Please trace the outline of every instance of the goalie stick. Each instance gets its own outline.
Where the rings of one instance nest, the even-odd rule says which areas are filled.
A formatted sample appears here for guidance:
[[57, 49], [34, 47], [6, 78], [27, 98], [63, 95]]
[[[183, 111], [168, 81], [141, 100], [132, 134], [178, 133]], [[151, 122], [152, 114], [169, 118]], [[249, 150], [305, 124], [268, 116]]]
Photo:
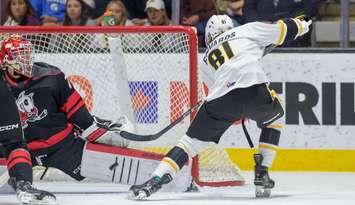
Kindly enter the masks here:
[[197, 109], [197, 108], [205, 101], [201, 100], [197, 102], [197, 104], [192, 107], [185, 112], [178, 118], [174, 121], [158, 132], [154, 134], [146, 135], [141, 135], [128, 132], [124, 131], [121, 131], [120, 134], [122, 137], [128, 140], [135, 141], [152, 141], [157, 139], [160, 137], [172, 128], [177, 124], [179, 123], [187, 116], [193, 111]]

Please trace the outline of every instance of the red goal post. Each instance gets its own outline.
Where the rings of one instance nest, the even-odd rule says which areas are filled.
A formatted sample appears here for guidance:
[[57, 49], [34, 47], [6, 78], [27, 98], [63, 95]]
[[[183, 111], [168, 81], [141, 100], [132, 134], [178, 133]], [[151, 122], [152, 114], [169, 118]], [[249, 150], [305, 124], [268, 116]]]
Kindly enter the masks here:
[[[198, 56], [197, 37], [194, 28], [179, 26], [157, 26], [79, 27], [72, 26], [60, 27], [0, 27], [0, 39], [12, 34], [20, 34], [32, 42], [34, 49], [34, 61], [42, 61], [59, 67], [79, 91], [90, 111], [99, 116], [110, 119], [125, 113], [135, 123], [137, 134], [148, 134], [157, 132], [180, 116], [184, 111], [193, 106], [204, 97], [202, 82], [198, 74]], [[244, 184], [244, 179], [240, 176], [238, 167], [231, 161], [224, 149], [211, 146], [195, 159], [192, 168], [192, 175], [196, 183], [202, 186], [232, 186]], [[132, 143], [132, 147], [157, 152], [166, 152], [183, 135], [195, 114], [191, 112], [190, 119], [186, 119], [166, 134], [154, 142], [143, 143]]]

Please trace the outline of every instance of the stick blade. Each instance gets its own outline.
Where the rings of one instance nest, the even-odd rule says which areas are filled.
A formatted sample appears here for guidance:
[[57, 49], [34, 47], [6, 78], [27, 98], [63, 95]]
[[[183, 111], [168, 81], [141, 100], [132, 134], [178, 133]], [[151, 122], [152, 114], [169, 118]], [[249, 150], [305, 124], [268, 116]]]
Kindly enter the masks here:
[[140, 135], [124, 131], [121, 131], [120, 134], [122, 137], [128, 140], [135, 141], [152, 141], [160, 137], [159, 135]]

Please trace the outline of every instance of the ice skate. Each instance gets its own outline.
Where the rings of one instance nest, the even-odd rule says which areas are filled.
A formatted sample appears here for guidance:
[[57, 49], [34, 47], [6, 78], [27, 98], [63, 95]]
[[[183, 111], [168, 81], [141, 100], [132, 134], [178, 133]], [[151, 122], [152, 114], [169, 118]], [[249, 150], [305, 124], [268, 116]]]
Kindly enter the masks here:
[[164, 174], [161, 178], [157, 176], [153, 177], [143, 184], [141, 185], [134, 185], [130, 187], [131, 195], [130, 197], [133, 199], [139, 200], [143, 200], [147, 198], [152, 194], [156, 192], [161, 189], [163, 184], [165, 184], [169, 183], [172, 179], [171, 175], [169, 174]]
[[10, 186], [12, 186], [16, 192], [17, 197], [20, 202], [24, 204], [37, 205], [52, 205], [57, 204], [56, 199], [56, 198], [52, 193], [34, 188], [30, 182], [21, 180], [22, 181], [17, 181], [13, 178], [10, 178], [8, 182]]
[[272, 187], [273, 188], [275, 184], [275, 183], [269, 176], [267, 167], [261, 165], [262, 159], [263, 159], [262, 155], [258, 154], [255, 154], [254, 157], [256, 165], [255, 166], [255, 176], [254, 183], [256, 187], [255, 194], [257, 198], [261, 198], [270, 197]]

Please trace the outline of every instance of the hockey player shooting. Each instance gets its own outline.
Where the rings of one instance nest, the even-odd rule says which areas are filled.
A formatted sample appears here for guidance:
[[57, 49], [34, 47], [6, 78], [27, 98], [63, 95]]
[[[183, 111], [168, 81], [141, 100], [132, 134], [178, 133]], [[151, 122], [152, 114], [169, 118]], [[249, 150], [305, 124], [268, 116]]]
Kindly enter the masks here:
[[214, 15], [209, 20], [206, 26], [206, 41], [207, 49], [204, 60], [215, 73], [215, 81], [205, 102], [200, 108], [195, 118], [185, 134], [179, 141], [166, 155], [152, 174], [152, 178], [140, 185], [132, 185], [130, 189], [134, 199], [144, 199], [156, 192], [165, 184], [170, 183], [189, 158], [196, 156], [204, 146], [205, 142], [213, 142], [218, 143], [223, 133], [237, 120], [244, 117], [256, 121], [261, 131], [259, 142], [259, 153], [254, 155], [255, 165], [255, 173], [256, 197], [270, 197], [270, 191], [274, 186], [274, 181], [269, 177], [268, 170], [274, 160], [280, 136], [280, 129], [282, 125], [275, 122], [285, 114], [274, 91], [269, 89], [267, 76], [263, 70], [260, 60], [265, 54], [266, 49], [272, 46], [278, 46], [288, 41], [292, 41], [308, 32], [311, 22], [300, 19], [283, 19], [274, 24], [256, 22], [233, 28], [232, 20], [227, 15]]
[[[1, 118], [7, 117], [8, 122], [0, 126], [6, 125], [10, 129], [12, 125], [18, 125], [8, 136], [12, 137], [9, 145], [3, 142], [10, 139], [6, 136], [0, 138], [1, 142], [8, 149], [7, 159], [10, 176], [9, 183], [15, 190], [20, 201], [24, 203], [39, 204], [48, 204], [55, 203], [55, 196], [50, 193], [32, 188], [32, 171], [31, 162], [36, 166], [55, 167], [78, 181], [85, 179], [80, 172], [82, 156], [86, 141], [110, 144], [123, 147], [127, 146], [127, 141], [123, 140], [117, 132], [124, 130], [132, 131], [133, 126], [125, 117], [121, 117], [119, 123], [105, 120], [92, 116], [87, 109], [82, 98], [58, 68], [45, 63], [32, 63], [32, 50], [31, 43], [20, 36], [11, 36], [1, 42], [0, 61], [1, 69], [4, 74], [0, 89], [10, 88], [11, 92], [6, 92], [15, 97], [22, 127], [30, 154], [26, 150], [24, 144], [21, 140], [23, 135], [21, 128], [16, 122], [15, 116], [10, 114], [10, 109], [15, 109], [13, 105], [4, 101], [1, 97], [1, 109], [6, 109], [1, 114]], [[1, 95], [5, 94], [2, 90]], [[10, 119], [14, 119], [13, 123]]]

